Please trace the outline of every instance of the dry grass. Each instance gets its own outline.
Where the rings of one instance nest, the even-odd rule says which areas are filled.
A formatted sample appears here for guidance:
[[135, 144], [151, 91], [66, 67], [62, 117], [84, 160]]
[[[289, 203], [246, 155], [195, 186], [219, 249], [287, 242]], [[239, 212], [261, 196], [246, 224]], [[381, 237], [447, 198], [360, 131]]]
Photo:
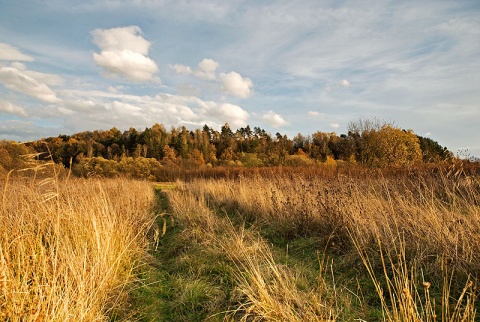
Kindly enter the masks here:
[[434, 255], [442, 255], [449, 261], [454, 263], [457, 268], [480, 271], [480, 179], [475, 177], [449, 177], [441, 175], [430, 175], [426, 177], [418, 176], [410, 178], [406, 176], [385, 178], [356, 179], [345, 177], [330, 179], [317, 178], [308, 180], [300, 176], [292, 178], [277, 176], [267, 178], [241, 178], [237, 180], [197, 180], [188, 186], [192, 193], [205, 199], [207, 203], [223, 208], [230, 212], [238, 212], [249, 221], [254, 221], [258, 225], [272, 225], [279, 235], [293, 238], [299, 236], [312, 235], [323, 236], [336, 244], [331, 246], [341, 249], [351, 243], [349, 229], [366, 245], [375, 245], [378, 237], [386, 248], [390, 248], [399, 236], [405, 236], [408, 250], [415, 252], [416, 256], [428, 258]]
[[0, 210], [0, 320], [17, 321], [107, 321], [125, 299], [126, 290], [134, 277], [134, 271], [145, 257], [148, 245], [147, 234], [155, 220], [153, 212], [154, 195], [151, 183], [121, 180], [57, 180], [53, 177], [42, 180], [24, 179], [18, 177], [7, 179], [0, 183], [2, 202]]
[[[187, 186], [179, 183], [177, 189], [168, 192], [170, 199], [173, 216], [187, 228], [182, 231], [182, 238], [189, 247], [196, 247], [192, 244], [200, 245], [206, 258], [212, 257], [212, 253], [216, 253], [219, 258], [223, 256], [229, 259], [235, 281], [236, 306], [228, 308], [217, 308], [224, 311], [225, 319], [235, 321], [334, 321], [336, 317], [335, 301], [331, 297], [332, 290], [326, 284], [323, 268], [314, 283], [314, 289], [304, 289], [299, 286], [306, 277], [300, 272], [276, 262], [271, 248], [265, 240], [259, 236], [254, 226], [247, 229], [240, 225], [235, 227], [228, 217], [214, 213], [209, 207], [204, 197], [193, 194]], [[211, 319], [216, 316], [212, 314]]]
[[[291, 240], [301, 237], [314, 237], [329, 253], [349, 257], [356, 256], [369, 272], [377, 293], [384, 321], [475, 321], [476, 277], [480, 271], [480, 181], [478, 177], [455, 173], [416, 173], [407, 174], [358, 178], [342, 176], [330, 178], [296, 176], [240, 177], [236, 179], [196, 180], [185, 185], [183, 194], [188, 194], [188, 198], [202, 204], [203, 208], [222, 209], [271, 234]], [[259, 317], [269, 320], [324, 320], [339, 316], [339, 310], [332, 309], [332, 303], [341, 299], [328, 299], [330, 286], [323, 289], [321, 302], [295, 290], [295, 274], [275, 263], [265, 247], [258, 247], [259, 251], [248, 253], [237, 239], [232, 237], [227, 242], [229, 255], [239, 263], [237, 276], [241, 291], [247, 295], [249, 308]], [[197, 206], [189, 212], [205, 227], [226, 231], [213, 217], [195, 217]], [[271, 317], [274, 312], [285, 312], [284, 316]], [[312, 316], [304, 317], [298, 312], [311, 312]], [[424, 288], [421, 284], [428, 281], [433, 287]], [[325, 310], [309, 310], [323, 306]], [[231, 237], [239, 233], [230, 231]], [[310, 291], [319, 293], [318, 288]], [[202, 236], [210, 235], [205, 231]]]
[[[443, 321], [447, 322], [464, 321], [475, 321], [476, 313], [475, 303], [477, 295], [475, 281], [474, 283], [469, 275], [464, 286], [457, 298], [452, 297], [451, 287], [455, 272], [451, 270], [442, 258], [440, 269], [443, 275], [443, 280], [437, 280], [438, 285], [432, 287], [432, 283], [426, 280], [422, 273], [418, 271], [417, 266], [421, 266], [421, 263], [408, 261], [406, 257], [406, 247], [404, 241], [400, 240], [397, 246], [393, 249], [384, 249], [378, 240], [378, 248], [382, 272], [376, 272], [371, 260], [373, 256], [367, 252], [363, 245], [359, 244], [356, 237], [352, 236], [356, 248], [369, 275], [372, 280], [380, 302], [384, 321], [394, 322], [399, 321], [412, 321], [416, 322], [427, 321]], [[441, 295], [434, 296], [431, 291], [433, 287], [441, 291]]]
[[314, 287], [306, 290], [298, 286], [304, 283], [305, 276], [294, 269], [276, 262], [270, 249], [265, 244], [258, 240], [259, 248], [254, 254], [244, 250], [249, 248], [240, 246], [246, 244], [243, 236], [232, 231], [230, 239], [223, 244], [228, 255], [236, 264], [235, 276], [238, 284], [236, 290], [246, 297], [239, 307], [234, 310], [230, 317], [234, 317], [236, 313], [241, 313], [240, 321], [335, 321], [338, 314], [332, 289], [325, 281], [325, 267], [321, 267], [320, 273]]

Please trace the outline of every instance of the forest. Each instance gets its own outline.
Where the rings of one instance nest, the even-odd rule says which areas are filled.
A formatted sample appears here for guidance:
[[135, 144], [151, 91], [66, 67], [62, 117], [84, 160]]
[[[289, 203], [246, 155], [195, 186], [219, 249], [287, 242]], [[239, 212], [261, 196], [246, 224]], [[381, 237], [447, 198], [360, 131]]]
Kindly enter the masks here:
[[206, 125], [202, 129], [188, 130], [184, 127], [172, 128], [168, 131], [163, 125], [157, 123], [141, 131], [131, 128], [123, 132], [117, 129], [88, 131], [73, 134], [46, 138], [21, 145], [6, 141], [0, 142], [0, 172], [22, 167], [22, 155], [35, 155], [38, 160], [51, 160], [72, 170], [73, 174], [84, 177], [90, 176], [115, 177], [119, 175], [161, 181], [175, 179], [175, 172], [201, 170], [205, 172], [212, 168], [229, 167], [243, 168], [309, 166], [321, 165], [330, 167], [359, 165], [371, 168], [385, 167], [394, 168], [410, 167], [415, 165], [445, 161], [453, 157], [453, 153], [432, 139], [415, 134], [412, 130], [404, 130], [392, 124], [375, 120], [360, 120], [349, 124], [347, 134], [338, 135], [334, 132], [324, 132], [320, 131], [307, 135], [298, 134], [291, 139], [280, 133], [273, 135], [258, 127], [247, 127], [234, 130], [227, 123], [218, 131]]

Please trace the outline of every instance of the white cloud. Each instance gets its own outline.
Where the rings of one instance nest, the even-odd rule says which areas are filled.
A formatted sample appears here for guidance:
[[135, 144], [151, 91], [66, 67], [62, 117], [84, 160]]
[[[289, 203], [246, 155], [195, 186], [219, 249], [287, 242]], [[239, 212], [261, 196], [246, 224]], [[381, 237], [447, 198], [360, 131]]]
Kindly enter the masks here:
[[227, 103], [216, 105], [209, 111], [209, 115], [211, 118], [214, 114], [217, 119], [223, 123], [227, 122], [234, 128], [239, 128], [247, 125], [247, 120], [249, 119], [249, 115], [247, 111], [236, 105]]
[[350, 86], [350, 82], [348, 80], [344, 79], [340, 82], [340, 84], [341, 86], [346, 87]]
[[248, 78], [243, 77], [237, 73], [233, 71], [227, 74], [223, 73], [220, 76], [220, 77], [224, 91], [234, 96], [242, 98], [249, 98], [252, 94], [252, 89], [253, 85], [252, 81]]
[[35, 60], [31, 57], [22, 53], [16, 48], [8, 44], [4, 43], [0, 43], [0, 60], [7, 61], [31, 61]]
[[100, 54], [94, 53], [93, 58], [97, 65], [103, 68], [108, 76], [122, 76], [131, 81], [140, 82], [153, 80], [158, 68], [155, 62], [147, 56], [150, 45], [150, 42], [143, 38], [141, 34], [141, 29], [137, 26], [124, 27], [108, 29], [95, 29], [92, 33], [94, 42], [101, 50]]
[[[253, 83], [249, 78], [243, 77], [237, 72], [233, 71], [229, 73], [221, 73], [219, 78], [222, 85], [223, 91], [233, 96], [243, 98], [247, 98], [251, 96], [253, 92]], [[210, 80], [216, 80], [217, 78], [216, 71], [220, 64], [214, 60], [206, 58], [199, 63], [197, 68], [194, 70], [189, 66], [181, 64], [176, 64], [170, 67], [178, 74], [187, 75], [192, 74], [199, 79]]]
[[24, 74], [34, 79], [39, 83], [43, 83], [49, 86], [56, 86], [63, 85], [64, 83], [64, 79], [58, 75], [38, 72], [37, 71], [29, 70], [27, 68], [23, 63], [15, 62], [9, 65], [14, 68], [15, 68], [20, 71]]
[[308, 111], [307, 115], [311, 117], [321, 117], [325, 116], [325, 114], [317, 111]]
[[334, 129], [338, 129], [340, 126], [340, 124], [336, 123], [330, 123], [330, 127]]
[[194, 70], [189, 66], [181, 64], [176, 64], [170, 67], [178, 74], [189, 75], [193, 74], [196, 78], [207, 80], [214, 80], [217, 78], [216, 71], [220, 64], [213, 59], [205, 58], [200, 62], [195, 70]]
[[219, 63], [211, 59], [204, 59], [198, 64], [198, 68], [194, 71], [194, 75], [199, 78], [209, 80], [215, 80], [216, 78], [215, 72], [218, 67], [219, 67]]
[[28, 115], [24, 108], [7, 101], [0, 101], [0, 114], [3, 113], [17, 115], [23, 117], [27, 117]]
[[171, 66], [174, 71], [178, 74], [189, 75], [193, 73], [193, 72], [190, 66], [188, 66], [181, 64], [176, 64], [172, 66]]
[[288, 125], [288, 122], [280, 115], [275, 113], [271, 110], [262, 115], [261, 119], [266, 123], [275, 128], [283, 126]]
[[240, 106], [228, 103], [218, 103], [211, 101], [203, 101], [195, 97], [196, 104], [200, 107], [198, 110], [198, 125], [208, 124], [214, 127], [218, 127], [218, 128], [228, 122], [233, 128], [243, 127], [247, 125], [247, 121], [250, 116], [248, 112], [242, 108]]
[[141, 29], [137, 26], [129, 26], [125, 27], [121, 27], [108, 29], [95, 29], [92, 33], [94, 42], [100, 49], [108, 51], [121, 51], [125, 50], [139, 53], [143, 55], [147, 55], [150, 47], [150, 42], [143, 38]]
[[40, 100], [52, 103], [58, 102], [61, 100], [55, 95], [57, 94], [46, 85], [46, 84], [38, 82], [36, 79], [30, 76], [23, 71], [13, 67], [0, 67], [0, 82], [4, 84], [6, 88], [23, 93], [36, 98]]
[[233, 127], [246, 127], [249, 113], [239, 106], [227, 103], [219, 103], [212, 101], [206, 101], [194, 96], [181, 96], [164, 93], [153, 96], [139, 96], [103, 91], [89, 91], [73, 90], [61, 92], [66, 97], [63, 105], [66, 110], [58, 110], [64, 115], [75, 111], [75, 117], [69, 117], [66, 121], [66, 127], [74, 131], [83, 131], [87, 129], [103, 129], [115, 126], [122, 129], [135, 128], [143, 128], [152, 125], [157, 120], [166, 126], [179, 126], [186, 125], [198, 128], [206, 124], [218, 128], [227, 122]]

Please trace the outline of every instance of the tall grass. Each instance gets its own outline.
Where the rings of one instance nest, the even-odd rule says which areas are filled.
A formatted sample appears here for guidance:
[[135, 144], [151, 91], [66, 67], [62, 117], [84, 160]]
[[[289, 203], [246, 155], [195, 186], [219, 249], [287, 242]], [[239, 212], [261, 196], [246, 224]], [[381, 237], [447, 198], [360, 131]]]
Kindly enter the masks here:
[[18, 177], [0, 182], [0, 190], [2, 194], [0, 213], [0, 320], [17, 321], [107, 321], [124, 302], [126, 292], [134, 277], [134, 272], [145, 257], [148, 245], [147, 235], [154, 222], [153, 206], [154, 196], [151, 183], [118, 179], [112, 180], [57, 180], [56, 176], [44, 180]]
[[377, 236], [386, 247], [392, 246], [399, 234], [405, 237], [408, 250], [426, 258], [440, 253], [460, 269], [480, 271], [480, 179], [476, 177], [449, 177], [440, 174], [424, 176], [378, 177], [357, 179], [345, 176], [328, 179], [321, 178], [307, 179], [301, 176], [290, 178], [275, 176], [268, 178], [241, 178], [237, 180], [197, 180], [189, 185], [189, 189], [195, 194], [203, 197], [209, 203], [231, 212], [237, 212], [248, 220], [260, 225], [270, 226], [277, 234], [293, 238], [297, 236], [320, 236], [336, 243], [332, 247], [338, 248], [351, 246], [349, 230], [354, 230], [357, 237], [364, 243], [376, 245]]
[[[457, 321], [474, 321], [477, 277], [480, 272], [480, 180], [478, 176], [459, 173], [437, 172], [416, 172], [397, 174], [393, 173], [383, 177], [380, 172], [361, 178], [341, 175], [327, 178], [276, 174], [266, 177], [239, 177], [235, 179], [195, 180], [185, 185], [191, 199], [200, 200], [213, 209], [220, 209], [260, 229], [264, 236], [293, 241], [298, 238], [314, 238], [327, 253], [351, 260], [355, 256], [371, 278], [378, 297], [378, 305], [383, 313], [381, 319], [391, 321]], [[289, 276], [276, 269], [270, 256], [259, 252], [256, 260], [250, 259], [239, 266], [243, 270], [249, 270], [253, 276], [242, 281], [250, 283], [249, 290], [260, 297], [269, 294], [274, 297], [283, 292], [273, 289], [271, 276]], [[285, 310], [300, 306], [284, 297]], [[264, 276], [258, 272], [257, 267], [271, 267], [263, 272]], [[273, 282], [288, 287], [294, 283], [277, 281]], [[261, 302], [250, 299], [251, 304]], [[240, 253], [239, 257], [248, 258]], [[332, 316], [338, 316], [338, 310]]]
[[[274, 258], [273, 250], [252, 226], [248, 229], [241, 225], [235, 225], [223, 212], [217, 213], [209, 207], [206, 199], [202, 196], [195, 195], [187, 186], [180, 183], [178, 189], [167, 192], [170, 198], [172, 214], [186, 228], [182, 230], [180, 238], [188, 249], [201, 248], [196, 254], [196, 261], [204, 264], [194, 263], [198, 271], [209, 271], [208, 262], [213, 259], [217, 261], [227, 261], [228, 271], [233, 277], [235, 281], [234, 297], [228, 303], [218, 304], [211, 312], [209, 319], [213, 319], [220, 313], [224, 314], [224, 319], [230, 321], [334, 321], [337, 314], [331, 288], [327, 286], [323, 266], [315, 280], [306, 282], [307, 277], [303, 275], [301, 271], [279, 264]], [[304, 283], [313, 284], [313, 289], [308, 288], [302, 289], [297, 286]], [[187, 255], [179, 255], [187, 261], [194, 261]]]

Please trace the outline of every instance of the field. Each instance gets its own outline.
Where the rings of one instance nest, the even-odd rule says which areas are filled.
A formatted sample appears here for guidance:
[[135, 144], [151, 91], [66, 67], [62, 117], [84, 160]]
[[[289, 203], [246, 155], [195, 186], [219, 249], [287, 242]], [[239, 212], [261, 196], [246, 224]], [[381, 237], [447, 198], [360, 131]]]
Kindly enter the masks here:
[[54, 180], [11, 178], [4, 181], [0, 232], [1, 312], [3, 320], [52, 320], [227, 321], [476, 321], [478, 274], [480, 270], [480, 178], [476, 174], [454, 169], [390, 172], [375, 171], [346, 174], [335, 172], [323, 175], [317, 173], [276, 169], [271, 172], [246, 172], [230, 178], [200, 179], [159, 184], [120, 179]]
[[152, 239], [149, 233], [155, 221], [154, 208], [154, 194], [150, 183], [120, 180], [66, 180], [22, 178], [18, 177], [6, 179], [1, 185], [2, 201], [0, 212], [0, 321], [106, 321], [117, 315], [136, 279], [136, 273], [145, 260]]

